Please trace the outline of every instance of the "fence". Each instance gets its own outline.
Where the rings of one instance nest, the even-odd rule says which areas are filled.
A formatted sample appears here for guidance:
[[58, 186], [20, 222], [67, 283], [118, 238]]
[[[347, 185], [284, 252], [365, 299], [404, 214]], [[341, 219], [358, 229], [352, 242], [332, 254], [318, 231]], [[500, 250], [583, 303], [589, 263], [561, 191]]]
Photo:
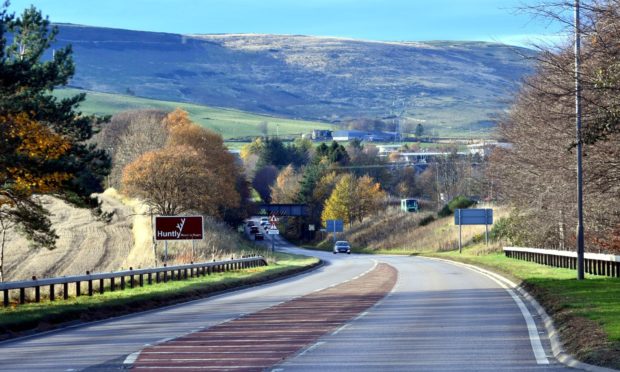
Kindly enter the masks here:
[[145, 282], [149, 284], [179, 280], [208, 275], [215, 273], [268, 265], [266, 261], [261, 255], [225, 261], [210, 262], [171, 266], [165, 266], [156, 268], [120, 271], [116, 272], [89, 274], [88, 270], [83, 276], [70, 276], [55, 278], [38, 279], [34, 276], [31, 280], [0, 283], [0, 289], [3, 293], [3, 303], [5, 307], [10, 306], [10, 291], [19, 290], [19, 304], [25, 304], [27, 300], [26, 289], [34, 289], [34, 302], [41, 302], [41, 288], [49, 287], [48, 296], [50, 301], [55, 301], [58, 288], [62, 286], [62, 298], [66, 300], [69, 296], [70, 286], [75, 288], [75, 296], [81, 296], [84, 285], [88, 296], [93, 296], [95, 289], [94, 283], [98, 284], [96, 290], [102, 295], [106, 288], [105, 284], [106, 280], [109, 285], [107, 289], [114, 292], [117, 288], [124, 290], [128, 284], [131, 289], [137, 285], [143, 287]]
[[[577, 253], [572, 251], [565, 251], [531, 248], [504, 247], [505, 256], [507, 257], [534, 262], [545, 265], [572, 269], [576, 270], [577, 264]], [[584, 262], [584, 266], [585, 272], [596, 275], [615, 277], [620, 277], [620, 256], [605, 254], [585, 253]]]

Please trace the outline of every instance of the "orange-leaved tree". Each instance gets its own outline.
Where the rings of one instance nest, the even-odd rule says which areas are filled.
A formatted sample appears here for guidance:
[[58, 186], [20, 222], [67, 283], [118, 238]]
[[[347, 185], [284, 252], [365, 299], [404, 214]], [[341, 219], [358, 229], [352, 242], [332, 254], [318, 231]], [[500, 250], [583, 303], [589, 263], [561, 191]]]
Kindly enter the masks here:
[[[32, 194], [51, 193], [57, 191], [71, 175], [62, 170], [56, 161], [68, 151], [70, 144], [61, 136], [55, 133], [50, 128], [32, 120], [27, 114], [20, 114], [16, 116], [0, 116], [0, 171], [0, 228], [2, 232], [0, 243], [0, 282], [4, 279], [4, 250], [7, 229], [18, 224], [32, 239], [38, 245], [53, 248], [55, 241], [57, 237], [49, 225], [49, 221], [45, 218], [47, 215], [36, 201], [31, 199]], [[41, 229], [41, 223], [45, 228]]]
[[240, 203], [240, 169], [235, 163], [235, 159], [227, 150], [220, 135], [191, 123], [185, 111], [176, 110], [167, 117], [169, 134], [167, 144], [163, 149], [146, 153], [127, 166], [123, 173], [122, 183], [124, 193], [140, 198], [153, 207], [155, 213], [167, 215], [180, 214], [191, 210], [223, 218], [229, 209], [237, 208]]

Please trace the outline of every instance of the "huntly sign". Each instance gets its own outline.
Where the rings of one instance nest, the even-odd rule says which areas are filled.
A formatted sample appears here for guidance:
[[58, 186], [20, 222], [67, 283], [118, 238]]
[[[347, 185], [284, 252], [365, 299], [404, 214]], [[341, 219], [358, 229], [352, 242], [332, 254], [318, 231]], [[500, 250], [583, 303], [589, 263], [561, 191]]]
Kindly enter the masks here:
[[155, 216], [155, 240], [203, 240], [203, 216]]

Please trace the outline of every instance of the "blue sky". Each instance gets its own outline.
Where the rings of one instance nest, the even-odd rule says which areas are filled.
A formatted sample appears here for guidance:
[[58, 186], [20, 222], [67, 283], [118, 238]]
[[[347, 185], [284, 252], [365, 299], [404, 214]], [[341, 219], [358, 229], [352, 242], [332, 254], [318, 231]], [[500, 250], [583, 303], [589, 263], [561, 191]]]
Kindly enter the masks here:
[[472, 40], [495, 41], [524, 46], [529, 41], [552, 40], [557, 38], [558, 26], [519, 11], [519, 6], [538, 3], [542, 0], [96, 0], [11, 0], [10, 10], [17, 12], [32, 4], [43, 11], [52, 21], [138, 30], [178, 33], [260, 33], [332, 36], [372, 40], [411, 41], [438, 40]]

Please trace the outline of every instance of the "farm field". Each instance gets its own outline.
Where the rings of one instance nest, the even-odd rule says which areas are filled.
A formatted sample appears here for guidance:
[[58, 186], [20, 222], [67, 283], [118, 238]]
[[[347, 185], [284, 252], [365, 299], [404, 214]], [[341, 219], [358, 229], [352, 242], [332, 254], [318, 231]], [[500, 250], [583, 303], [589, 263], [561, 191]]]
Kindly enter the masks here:
[[85, 114], [110, 115], [123, 111], [141, 109], [157, 109], [169, 111], [180, 108], [188, 112], [193, 121], [204, 127], [211, 129], [221, 134], [225, 140], [233, 138], [253, 137], [260, 136], [259, 123], [268, 122], [268, 130], [270, 134], [278, 134], [284, 136], [298, 136], [304, 133], [309, 133], [314, 129], [334, 129], [333, 125], [320, 122], [290, 119], [264, 115], [253, 114], [233, 109], [219, 108], [194, 104], [179, 102], [157, 100], [126, 95], [104, 93], [74, 89], [60, 89], [54, 92], [57, 97], [64, 98], [83, 92], [87, 93], [86, 101], [79, 108]]

